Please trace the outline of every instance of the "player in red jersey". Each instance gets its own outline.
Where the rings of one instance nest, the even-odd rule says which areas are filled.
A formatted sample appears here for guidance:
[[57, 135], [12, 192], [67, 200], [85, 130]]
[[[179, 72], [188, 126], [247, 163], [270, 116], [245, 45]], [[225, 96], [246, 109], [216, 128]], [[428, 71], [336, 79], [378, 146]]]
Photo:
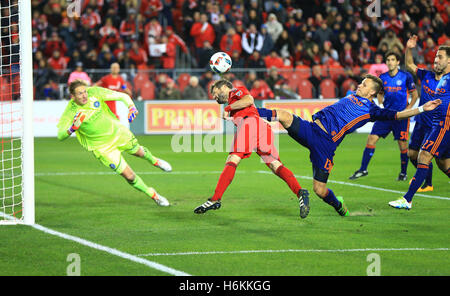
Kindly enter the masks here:
[[[127, 88], [126, 81], [122, 78], [120, 74], [120, 65], [117, 63], [112, 63], [110, 67], [110, 74], [102, 77], [99, 81], [95, 83], [95, 86], [99, 86], [110, 89], [115, 91], [124, 92], [130, 96], [132, 96], [131, 89]], [[116, 106], [116, 101], [105, 101], [105, 102], [116, 116], [118, 118], [120, 117], [117, 115]]]
[[292, 172], [281, 163], [277, 150], [273, 143], [274, 137], [273, 133], [269, 124], [260, 117], [254, 103], [254, 99], [245, 87], [238, 87], [234, 88], [231, 82], [225, 79], [221, 79], [212, 84], [210, 91], [214, 99], [220, 104], [229, 103], [225, 110], [224, 118], [230, 116], [237, 128], [231, 150], [226, 161], [225, 167], [219, 178], [214, 194], [208, 201], [197, 207], [194, 212], [198, 214], [202, 214], [209, 210], [218, 210], [221, 206], [221, 199], [223, 194], [232, 181], [234, 177], [236, 169], [242, 159], [248, 158], [254, 150], [269, 168], [278, 176], [285, 181], [292, 191], [298, 198], [301, 218], [306, 218], [309, 212], [309, 194], [306, 189], [302, 189]]

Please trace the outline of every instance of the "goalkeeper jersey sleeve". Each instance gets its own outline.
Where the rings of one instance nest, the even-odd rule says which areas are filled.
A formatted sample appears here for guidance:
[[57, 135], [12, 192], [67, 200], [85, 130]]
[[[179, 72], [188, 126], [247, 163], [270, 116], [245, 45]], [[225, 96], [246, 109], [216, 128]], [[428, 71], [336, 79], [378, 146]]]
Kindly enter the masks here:
[[86, 115], [85, 119], [76, 133], [77, 139], [83, 147], [90, 151], [106, 146], [112, 143], [121, 130], [126, 129], [119, 121], [106, 104], [105, 101], [110, 100], [122, 101], [128, 107], [134, 105], [130, 97], [126, 94], [99, 87], [87, 87], [88, 101], [85, 105], [81, 106], [77, 104], [71, 99], [62, 115], [58, 124], [58, 139], [63, 140], [70, 136], [66, 131], [72, 124], [74, 118], [77, 113], [81, 112]]

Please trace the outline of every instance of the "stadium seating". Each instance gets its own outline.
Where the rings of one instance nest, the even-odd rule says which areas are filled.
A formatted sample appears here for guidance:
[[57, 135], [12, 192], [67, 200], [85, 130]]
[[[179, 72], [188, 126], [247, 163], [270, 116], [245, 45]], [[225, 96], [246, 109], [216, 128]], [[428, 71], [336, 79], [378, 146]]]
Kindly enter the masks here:
[[140, 94], [143, 100], [153, 100], [155, 97], [155, 85], [149, 80], [145, 82], [140, 90]]
[[341, 93], [344, 97], [345, 96], [347, 92], [350, 88], [353, 83], [356, 87], [357, 86], [357, 82], [354, 80], [350, 78], [348, 78], [342, 83], [341, 88]]
[[335, 82], [331, 79], [326, 79], [322, 81], [319, 86], [320, 91], [320, 95], [325, 99], [330, 98], [336, 98], [338, 95], [337, 88]]
[[307, 99], [314, 98], [315, 96], [314, 92], [314, 88], [312, 84], [309, 80], [305, 79], [301, 79], [298, 83], [298, 90], [297, 92], [299, 96], [303, 99]]
[[345, 74], [345, 69], [340, 65], [330, 65], [328, 68], [329, 75], [332, 80], [336, 82], [340, 76], [344, 76]]

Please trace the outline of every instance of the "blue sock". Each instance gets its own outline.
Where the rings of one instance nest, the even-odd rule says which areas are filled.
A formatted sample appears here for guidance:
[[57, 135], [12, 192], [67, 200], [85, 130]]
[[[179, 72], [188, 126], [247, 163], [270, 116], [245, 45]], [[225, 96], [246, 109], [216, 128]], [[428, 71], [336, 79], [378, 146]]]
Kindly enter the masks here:
[[400, 159], [401, 157], [401, 172], [402, 174], [406, 174], [407, 172], [408, 158], [407, 151], [409, 150], [405, 149], [407, 150], [401, 151]]
[[360, 171], [366, 171], [369, 163], [374, 153], [375, 149], [375, 147], [373, 146], [366, 146], [366, 147], [363, 153], [362, 163], [361, 164]]
[[260, 117], [265, 119], [270, 122], [272, 119], [276, 117], [276, 111], [274, 110], [263, 108], [257, 108], [258, 112]]
[[403, 197], [409, 202], [411, 202], [414, 195], [423, 183], [428, 173], [429, 167], [429, 165], [418, 163], [417, 170], [414, 176], [407, 192]]
[[331, 189], [328, 189], [328, 193], [326, 197], [322, 199], [324, 200], [323, 201], [332, 206], [337, 210], [341, 208], [341, 202], [338, 200], [337, 199], [334, 193]]
[[431, 163], [430, 162], [429, 167], [428, 173], [425, 180], [425, 184], [429, 186], [432, 186], [432, 178], [433, 168], [433, 164]]

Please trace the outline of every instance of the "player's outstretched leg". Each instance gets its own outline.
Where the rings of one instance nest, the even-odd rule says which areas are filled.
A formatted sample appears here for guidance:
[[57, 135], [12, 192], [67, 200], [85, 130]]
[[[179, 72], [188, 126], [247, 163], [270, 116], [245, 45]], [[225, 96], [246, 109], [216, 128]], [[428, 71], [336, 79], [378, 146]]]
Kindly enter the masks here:
[[326, 203], [333, 207], [340, 216], [349, 216], [349, 212], [346, 206], [342, 197], [340, 196], [336, 197], [333, 191], [330, 189], [326, 187], [326, 183], [321, 182], [314, 179], [313, 184], [315, 193]]
[[170, 205], [169, 201], [164, 197], [157, 193], [155, 189], [151, 187], [148, 187], [142, 179], [136, 174], [133, 171], [128, 165], [121, 174], [127, 181], [131, 186], [147, 195], [155, 201], [157, 205], [166, 207]]
[[156, 167], [160, 168], [162, 170], [167, 172], [171, 172], [172, 170], [172, 166], [166, 161], [157, 157], [153, 156], [149, 149], [143, 146], [140, 146], [140, 148], [134, 155], [141, 157], [145, 159], [150, 162], [150, 163]]

